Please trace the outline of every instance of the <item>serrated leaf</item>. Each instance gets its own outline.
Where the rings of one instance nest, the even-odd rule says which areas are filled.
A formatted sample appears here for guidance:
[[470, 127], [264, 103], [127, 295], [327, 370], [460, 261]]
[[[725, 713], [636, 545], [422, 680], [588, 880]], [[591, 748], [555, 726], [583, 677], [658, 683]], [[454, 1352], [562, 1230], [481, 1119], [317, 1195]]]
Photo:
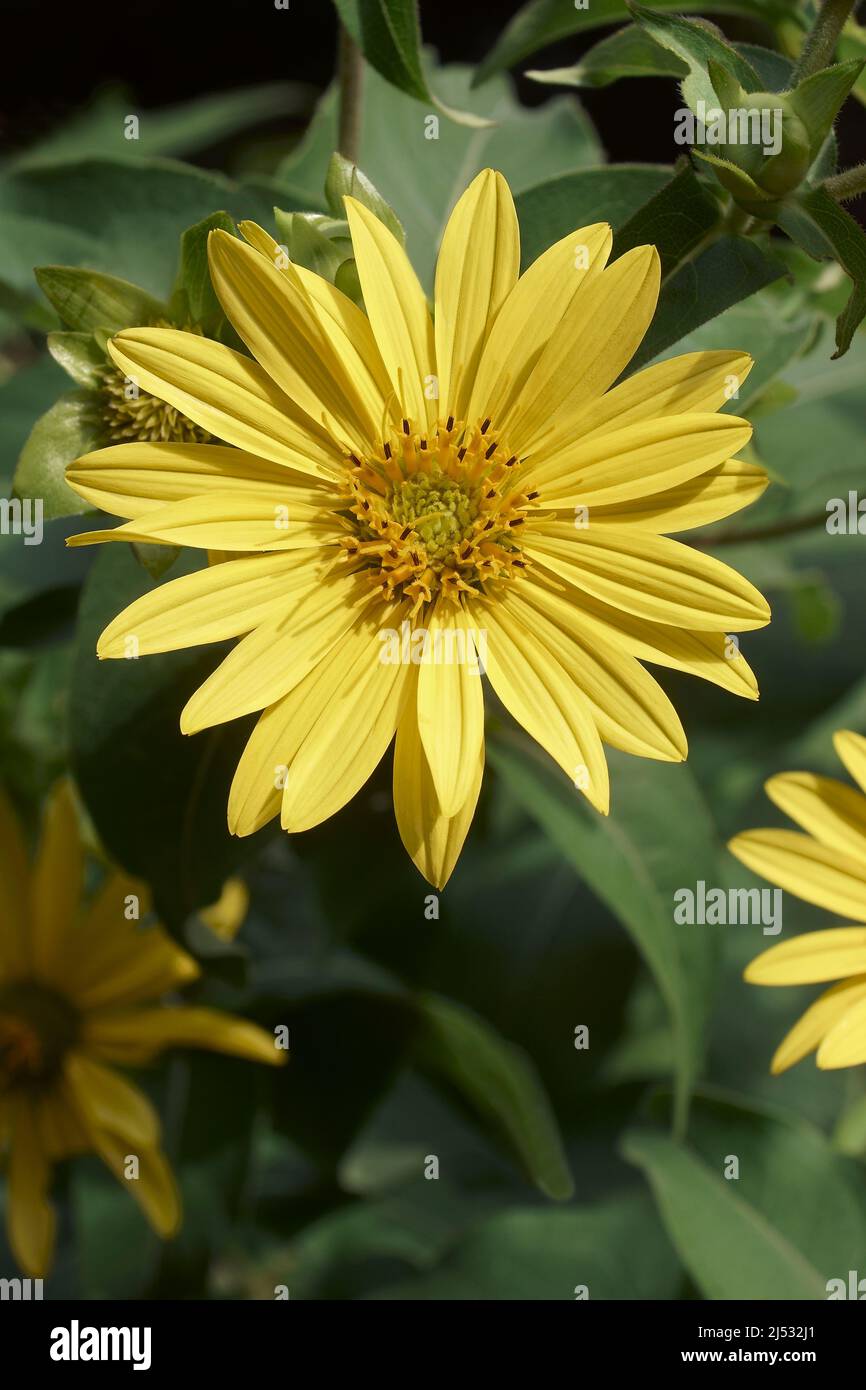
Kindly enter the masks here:
[[716, 93], [709, 72], [709, 63], [713, 61], [739, 83], [746, 92], [760, 91], [760, 78], [748, 60], [734, 47], [707, 27], [678, 15], [664, 15], [629, 0], [629, 11], [650, 36], [679, 57], [688, 67], [688, 75], [682, 85], [683, 96], [693, 112], [701, 99], [710, 107], [714, 104]]
[[595, 44], [573, 66], [553, 69], [529, 69], [524, 75], [539, 83], [592, 89], [605, 87], [625, 78], [668, 76], [682, 78], [688, 74], [688, 66], [636, 25], [629, 25]]
[[836, 322], [836, 350], [832, 357], [837, 360], [848, 351], [855, 331], [866, 315], [866, 234], [854, 218], [829, 195], [822, 186], [802, 195], [793, 203], [782, 208], [777, 216], [777, 222], [797, 244], [817, 259], [835, 259], [853, 282], [853, 287], [846, 305]]
[[798, 85], [789, 96], [789, 104], [800, 118], [810, 134], [810, 156], [814, 160], [823, 144], [842, 105], [866, 65], [865, 59], [852, 59], [836, 64], [813, 74]]
[[680, 261], [687, 257], [720, 222], [721, 214], [719, 204], [700, 183], [689, 163], [685, 162], [667, 183], [616, 231], [612, 254], [614, 258], [639, 245], [650, 244], [656, 246], [661, 259], [663, 276], [669, 275]]
[[[626, 0], [593, 0], [585, 8], [577, 9], [573, 0], [530, 0], [508, 22], [496, 43], [478, 68], [474, 85], [480, 85], [499, 72], [516, 64], [531, 53], [570, 35], [628, 20], [630, 16]], [[791, 18], [789, 0], [654, 0], [653, 13], [662, 12], [741, 15], [762, 21], [768, 25]]]
[[127, 327], [144, 326], [167, 316], [168, 307], [138, 286], [114, 276], [71, 266], [39, 266], [34, 272], [40, 288], [68, 327], [76, 331], [88, 332], [101, 327], [111, 335]]
[[211, 283], [208, 261], [208, 238], [212, 230], [222, 230], [237, 236], [235, 223], [228, 213], [219, 210], [183, 232], [181, 236], [178, 272], [171, 303], [171, 317], [173, 322], [182, 324], [185, 317], [189, 324], [201, 329], [206, 337], [220, 337], [225, 323], [225, 315]]
[[427, 993], [418, 999], [419, 1027], [415, 1045], [417, 1062], [421, 1069], [453, 1086], [470, 1106], [502, 1134], [535, 1184], [548, 1196], [562, 1201], [573, 1194], [573, 1184], [559, 1132], [547, 1095], [526, 1053], [501, 1037], [491, 1025], [455, 1001]]
[[416, 0], [334, 0], [340, 18], [369, 63], [393, 85], [413, 98], [431, 104], [457, 123], [473, 127], [484, 127], [492, 122], [473, 113], [446, 106], [430, 90], [421, 61], [421, 38]]
[[344, 196], [351, 196], [368, 208], [395, 236], [401, 245], [405, 245], [405, 232], [397, 214], [382, 196], [368, 177], [352, 162], [336, 151], [329, 164], [325, 181], [325, 196], [334, 218], [345, 218]]
[[754, 240], [729, 235], [721, 237], [691, 261], [681, 266], [662, 287], [656, 312], [647, 334], [629, 365], [628, 372], [635, 371], [687, 335], [725, 310], [739, 303], [785, 274], [784, 265], [766, 253]]

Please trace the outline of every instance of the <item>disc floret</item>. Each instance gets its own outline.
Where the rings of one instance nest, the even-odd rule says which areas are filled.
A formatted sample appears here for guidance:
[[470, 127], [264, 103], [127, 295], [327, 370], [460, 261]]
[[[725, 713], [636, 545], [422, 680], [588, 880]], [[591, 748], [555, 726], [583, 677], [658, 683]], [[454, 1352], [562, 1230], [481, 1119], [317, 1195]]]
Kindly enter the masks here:
[[516, 479], [518, 460], [496, 437], [488, 418], [471, 427], [450, 417], [428, 432], [417, 431], [408, 420], [383, 443], [381, 452], [363, 459], [352, 453], [343, 545], [347, 556], [369, 572], [371, 581], [387, 600], [411, 599], [414, 612], [439, 595], [456, 602], [461, 592], [479, 593], [489, 581], [511, 578], [529, 565], [521, 553], [520, 536], [529, 509], [537, 502], [537, 493], [523, 494]]

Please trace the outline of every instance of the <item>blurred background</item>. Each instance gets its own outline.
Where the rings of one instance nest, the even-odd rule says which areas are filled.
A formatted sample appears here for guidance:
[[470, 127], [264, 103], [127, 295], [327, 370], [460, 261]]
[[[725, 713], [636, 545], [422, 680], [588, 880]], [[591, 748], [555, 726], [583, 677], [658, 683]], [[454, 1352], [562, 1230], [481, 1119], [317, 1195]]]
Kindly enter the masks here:
[[[291, 839], [272, 829], [239, 843], [225, 832], [226, 792], [249, 722], [183, 741], [176, 726], [182, 704], [224, 653], [211, 648], [131, 663], [96, 663], [95, 635], [154, 578], [126, 547], [67, 552], [63, 540], [92, 521], [57, 515], [37, 548], [0, 535], [0, 781], [32, 834], [53, 780], [72, 770], [92, 845], [152, 885], [163, 922], [202, 961], [197, 998], [291, 1030], [291, 1065], [267, 1077], [246, 1063], [181, 1053], [135, 1077], [157, 1103], [186, 1206], [182, 1234], [163, 1246], [95, 1159], [75, 1160], [58, 1173], [60, 1240], [48, 1291], [56, 1297], [269, 1298], [283, 1285], [293, 1298], [500, 1299], [641, 1298], [741, 1297], [744, 1277], [723, 1254], [732, 1185], [719, 1181], [728, 1154], [741, 1158], [736, 1196], [774, 1237], [755, 1256], [748, 1296], [779, 1297], [794, 1250], [821, 1282], [861, 1265], [866, 1242], [866, 1090], [861, 1070], [822, 1075], [809, 1059], [778, 1080], [768, 1074], [772, 1050], [815, 992], [747, 987], [741, 969], [770, 942], [756, 926], [674, 926], [673, 895], [680, 886], [757, 884], [723, 849], [734, 831], [782, 822], [761, 792], [765, 776], [792, 767], [835, 773], [830, 736], [840, 726], [866, 732], [864, 537], [827, 535], [824, 505], [860, 485], [866, 460], [866, 345], [861, 331], [846, 356], [833, 362], [833, 318], [844, 300], [841, 272], [814, 263], [777, 237], [787, 274], [662, 349], [746, 348], [758, 361], [735, 409], [755, 422], [754, 454], [775, 482], [757, 507], [697, 538], [769, 595], [773, 624], [741, 640], [762, 689], [758, 705], [668, 671], [653, 671], [682, 716], [691, 748], [687, 765], [671, 766], [610, 754], [614, 814], [602, 824], [491, 702], [490, 758], [478, 814], [452, 882], [435, 896], [403, 853], [390, 809], [390, 755], [355, 801], [325, 826]], [[183, 231], [218, 210], [273, 226], [273, 209], [324, 210], [323, 179], [335, 141], [336, 14], [325, 2], [107, 5], [5, 4], [1, 5], [10, 61], [0, 95], [0, 485], [5, 495], [34, 425], [73, 385], [44, 346], [59, 321], [33, 281], [33, 265], [83, 265], [168, 295]], [[368, 70], [359, 164], [405, 223], [408, 251], [429, 285], [438, 232], [452, 200], [486, 163], [503, 169], [515, 193], [527, 254], [599, 215], [623, 222], [640, 205], [578, 175], [636, 164], [644, 199], [671, 176], [677, 84], [667, 76], [574, 92], [527, 79], [525, 68], [571, 66], [599, 39], [595, 30], [549, 44], [473, 89], [472, 76], [519, 5], [421, 4], [430, 86], [451, 105], [493, 116], [497, 125], [481, 131], [441, 119], [440, 141], [419, 145], [425, 107]], [[668, 1136], [672, 1109], [694, 1088], [688, 1130], [674, 1141], [710, 1194], [685, 1217], [669, 1188], [671, 1166], [634, 1136]], [[198, 915], [233, 872], [249, 885], [250, 914], [233, 943], [205, 940]], [[837, 127], [841, 164], [864, 157], [866, 109], [852, 96]], [[733, 42], [771, 42], [758, 17], [712, 14]], [[785, 896], [785, 934], [826, 925], [827, 915]], [[63, 416], [51, 458], [65, 452], [79, 416]], [[127, 114], [140, 116], [140, 141], [122, 138]], [[15, 1272], [0, 1236], [0, 1277]]]

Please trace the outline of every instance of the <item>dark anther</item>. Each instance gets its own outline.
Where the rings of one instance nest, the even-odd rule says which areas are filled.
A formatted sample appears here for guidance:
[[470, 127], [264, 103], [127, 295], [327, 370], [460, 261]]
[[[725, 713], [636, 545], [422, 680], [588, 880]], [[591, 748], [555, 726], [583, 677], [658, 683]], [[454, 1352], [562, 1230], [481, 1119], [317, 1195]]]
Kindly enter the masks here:
[[386, 458], [390, 460], [392, 453], [390, 443], [386, 441], [383, 446], [384, 453]]
[[496, 450], [498, 446], [496, 442], [493, 442], [489, 447], [485, 454], [485, 458], [489, 460]]
[[409, 435], [410, 431], [410, 428], [408, 420], [404, 418], [402, 422], [404, 434]]
[[402, 541], [406, 540], [412, 531], [412, 526], [408, 524], [403, 530], [400, 535], [400, 540]]
[[446, 428], [449, 432], [453, 429], [454, 425], [454, 416], [449, 416], [446, 423]]
[[486, 433], [491, 423], [489, 418], [482, 423], [480, 431], [482, 435]]
[[464, 458], [466, 453], [466, 446], [462, 446], [458, 451], [458, 458], [461, 462]]

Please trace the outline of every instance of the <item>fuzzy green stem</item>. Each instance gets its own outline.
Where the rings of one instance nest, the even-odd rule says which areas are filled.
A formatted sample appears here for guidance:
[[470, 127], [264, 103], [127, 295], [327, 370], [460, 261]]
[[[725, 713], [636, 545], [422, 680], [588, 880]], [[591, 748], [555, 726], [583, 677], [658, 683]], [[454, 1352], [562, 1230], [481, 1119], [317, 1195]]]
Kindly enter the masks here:
[[364, 65], [363, 56], [360, 49], [346, 29], [341, 25], [339, 37], [338, 59], [339, 105], [338, 150], [347, 159], [353, 163], [357, 163], [360, 151]]
[[796, 84], [832, 63], [839, 36], [858, 0], [825, 0], [807, 37], [795, 70], [793, 81]]
[[846, 201], [861, 194], [866, 192], [866, 162], [825, 180], [824, 189], [837, 201]]

